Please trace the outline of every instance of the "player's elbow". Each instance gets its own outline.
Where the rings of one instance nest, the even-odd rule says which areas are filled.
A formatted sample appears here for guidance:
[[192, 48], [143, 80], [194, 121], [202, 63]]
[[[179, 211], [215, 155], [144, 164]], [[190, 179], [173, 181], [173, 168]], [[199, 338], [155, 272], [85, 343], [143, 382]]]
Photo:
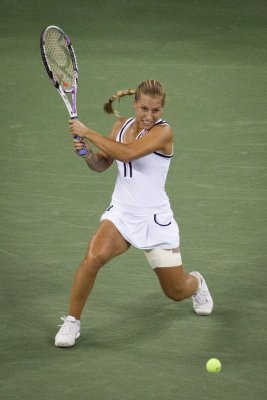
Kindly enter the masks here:
[[132, 159], [128, 157], [120, 157], [119, 160], [120, 161], [124, 163], [128, 163], [128, 162], [132, 161]]
[[120, 161], [124, 163], [128, 163], [132, 161], [136, 158], [134, 153], [130, 151], [126, 151], [120, 156], [119, 161]]

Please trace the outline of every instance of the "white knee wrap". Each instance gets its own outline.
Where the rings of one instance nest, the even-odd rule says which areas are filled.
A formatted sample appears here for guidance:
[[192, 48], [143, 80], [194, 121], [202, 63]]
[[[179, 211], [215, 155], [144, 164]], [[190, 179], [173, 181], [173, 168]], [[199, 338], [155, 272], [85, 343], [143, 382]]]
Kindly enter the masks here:
[[156, 268], [169, 267], [179, 266], [182, 265], [181, 252], [177, 249], [173, 249], [169, 250], [163, 249], [153, 249], [149, 250], [145, 250], [144, 253], [147, 260], [152, 269]]

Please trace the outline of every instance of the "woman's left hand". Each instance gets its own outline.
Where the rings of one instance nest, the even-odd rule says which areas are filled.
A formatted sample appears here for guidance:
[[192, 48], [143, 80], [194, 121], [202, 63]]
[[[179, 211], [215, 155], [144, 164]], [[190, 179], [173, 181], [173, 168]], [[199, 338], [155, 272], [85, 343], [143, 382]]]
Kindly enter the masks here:
[[73, 119], [69, 121], [69, 125], [70, 131], [71, 132], [73, 136], [78, 136], [82, 138], [90, 138], [87, 136], [88, 132], [88, 128], [77, 119]]

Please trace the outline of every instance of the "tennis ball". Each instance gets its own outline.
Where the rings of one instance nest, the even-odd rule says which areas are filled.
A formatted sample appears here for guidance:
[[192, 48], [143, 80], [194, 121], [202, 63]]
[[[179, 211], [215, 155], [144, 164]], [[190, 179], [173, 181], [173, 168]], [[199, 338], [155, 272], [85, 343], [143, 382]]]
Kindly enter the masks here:
[[221, 363], [218, 359], [214, 358], [212, 358], [207, 361], [206, 366], [207, 371], [211, 373], [217, 373], [221, 371]]

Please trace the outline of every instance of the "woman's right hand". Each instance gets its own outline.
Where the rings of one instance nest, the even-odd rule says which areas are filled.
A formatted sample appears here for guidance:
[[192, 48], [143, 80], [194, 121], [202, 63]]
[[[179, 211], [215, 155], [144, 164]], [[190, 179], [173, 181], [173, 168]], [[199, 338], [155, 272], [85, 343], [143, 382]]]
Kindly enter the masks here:
[[79, 151], [83, 149], [85, 146], [89, 154], [91, 151], [88, 141], [84, 140], [86, 139], [80, 140], [73, 138], [73, 140], [74, 150], [77, 155], [79, 155]]

